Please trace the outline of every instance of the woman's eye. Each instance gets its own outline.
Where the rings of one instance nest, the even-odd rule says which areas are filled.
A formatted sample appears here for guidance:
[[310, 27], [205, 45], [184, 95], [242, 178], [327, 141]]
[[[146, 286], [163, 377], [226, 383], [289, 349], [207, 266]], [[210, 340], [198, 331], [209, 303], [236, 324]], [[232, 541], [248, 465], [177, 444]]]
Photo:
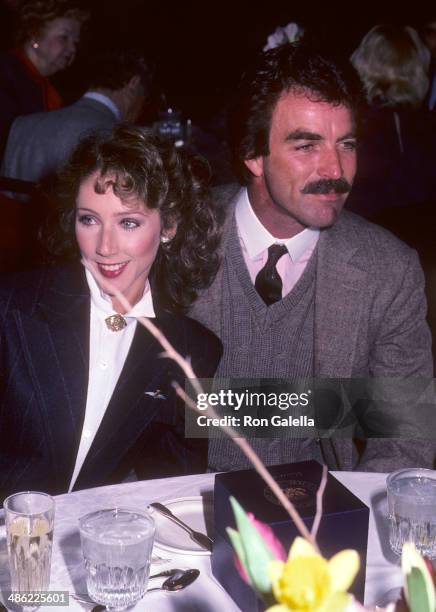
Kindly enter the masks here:
[[130, 230], [135, 229], [140, 226], [139, 222], [133, 219], [123, 219], [121, 222], [122, 227], [125, 229]]
[[84, 225], [92, 225], [96, 223], [96, 219], [91, 215], [80, 215], [78, 218], [79, 223], [80, 223]]

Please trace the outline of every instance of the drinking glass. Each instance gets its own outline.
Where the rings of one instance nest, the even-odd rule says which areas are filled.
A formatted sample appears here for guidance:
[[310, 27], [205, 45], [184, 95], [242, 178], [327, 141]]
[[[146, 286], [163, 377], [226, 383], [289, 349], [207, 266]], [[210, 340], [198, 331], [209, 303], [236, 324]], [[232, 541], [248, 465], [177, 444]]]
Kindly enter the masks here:
[[403, 543], [407, 541], [413, 542], [420, 553], [431, 559], [436, 558], [436, 471], [422, 468], [396, 470], [387, 477], [387, 491], [390, 527], [390, 544], [393, 551], [401, 555]]
[[114, 508], [92, 512], [80, 518], [79, 523], [83, 554], [85, 561], [88, 594], [94, 601], [112, 610], [122, 610], [132, 605], [144, 596], [147, 587], [155, 529], [154, 521], [148, 512], [144, 511], [124, 508]]
[[11, 577], [11, 591], [47, 591], [49, 586], [54, 520], [54, 499], [45, 493], [29, 491], [14, 494], [5, 499], [4, 504], [8, 554]]

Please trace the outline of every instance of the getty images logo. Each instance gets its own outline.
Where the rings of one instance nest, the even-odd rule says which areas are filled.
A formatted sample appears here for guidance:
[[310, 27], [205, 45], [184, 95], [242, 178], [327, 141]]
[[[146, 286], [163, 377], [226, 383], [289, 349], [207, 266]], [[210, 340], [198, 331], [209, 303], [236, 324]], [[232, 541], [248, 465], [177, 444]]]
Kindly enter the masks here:
[[254, 392], [247, 389], [237, 392], [230, 389], [209, 393], [199, 393], [197, 396], [197, 407], [199, 411], [207, 410], [208, 406], [213, 407], [219, 406], [232, 408], [234, 411], [238, 411], [242, 408], [277, 408], [284, 411], [291, 408], [308, 406], [310, 400], [311, 390], [302, 393], [290, 392]]

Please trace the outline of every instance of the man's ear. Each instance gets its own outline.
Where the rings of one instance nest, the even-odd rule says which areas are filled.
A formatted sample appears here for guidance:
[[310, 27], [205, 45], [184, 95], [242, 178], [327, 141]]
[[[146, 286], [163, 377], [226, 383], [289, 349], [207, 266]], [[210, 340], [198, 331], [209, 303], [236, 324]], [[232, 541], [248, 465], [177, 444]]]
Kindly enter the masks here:
[[144, 89], [140, 75], [134, 75], [126, 83], [121, 91], [123, 107], [123, 117], [125, 121], [135, 123], [140, 115], [144, 102]]
[[259, 177], [263, 175], [263, 158], [264, 157], [260, 156], [258, 157], [244, 160], [245, 165], [246, 165], [249, 170], [255, 177]]

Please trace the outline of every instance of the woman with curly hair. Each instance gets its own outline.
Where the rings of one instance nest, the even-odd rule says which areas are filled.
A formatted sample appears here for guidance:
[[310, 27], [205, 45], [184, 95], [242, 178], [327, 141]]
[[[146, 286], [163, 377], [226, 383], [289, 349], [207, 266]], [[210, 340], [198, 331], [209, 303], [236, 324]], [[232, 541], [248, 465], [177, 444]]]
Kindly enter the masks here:
[[[172, 386], [173, 380], [184, 386], [183, 373], [173, 361], [163, 357], [161, 345], [136, 321], [139, 316], [149, 317], [182, 355], [189, 357], [198, 376], [212, 377], [221, 355], [221, 342], [200, 324], [182, 315], [199, 290], [209, 284], [218, 264], [216, 253], [218, 238], [217, 224], [202, 177], [202, 163], [156, 140], [149, 130], [121, 125], [107, 135], [90, 137], [79, 145], [59, 179], [62, 237], [50, 243], [81, 256], [86, 268], [78, 261], [30, 273], [0, 285], [0, 497], [29, 487], [54, 493], [119, 481], [134, 468], [139, 477], [157, 477], [205, 470], [207, 461], [206, 440], [185, 440], [183, 410]], [[117, 297], [117, 289], [132, 306], [127, 310]]]
[[16, 35], [16, 47], [0, 55], [0, 135], [4, 145], [10, 125], [17, 116], [59, 108], [62, 104], [61, 96], [50, 82], [49, 77], [66, 68], [72, 63], [75, 57], [82, 24], [89, 16], [76, 0], [32, 0], [21, 3], [18, 10], [18, 29]]

